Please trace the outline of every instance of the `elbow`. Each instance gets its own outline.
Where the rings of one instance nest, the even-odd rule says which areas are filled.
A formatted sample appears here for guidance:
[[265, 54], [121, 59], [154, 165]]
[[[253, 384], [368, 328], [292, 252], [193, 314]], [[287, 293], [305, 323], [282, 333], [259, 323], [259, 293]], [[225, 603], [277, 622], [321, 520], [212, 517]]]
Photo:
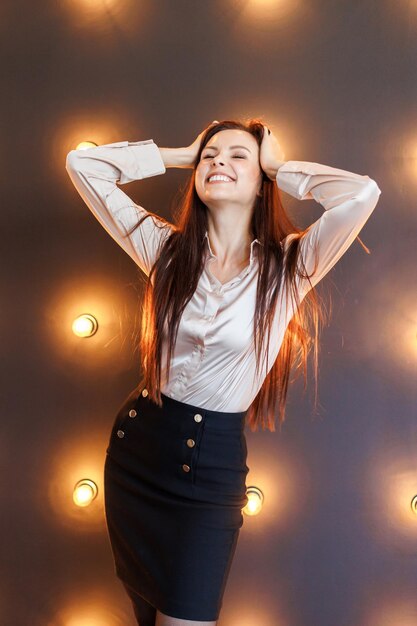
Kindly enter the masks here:
[[381, 192], [381, 190], [375, 180], [367, 176], [364, 182], [363, 187], [358, 197], [358, 198], [366, 209], [371, 213], [377, 205]]
[[67, 155], [67, 157], [65, 161], [65, 168], [67, 172], [74, 171], [78, 168], [76, 164], [77, 160], [77, 151], [75, 150], [70, 150]]
[[75, 172], [79, 171], [79, 160], [78, 151], [74, 149], [67, 153], [65, 166], [68, 173]]
[[369, 177], [368, 178], [368, 187], [370, 188], [370, 192], [377, 198], [379, 198], [379, 196], [382, 192], [377, 183], [375, 180]]
[[369, 190], [370, 202], [372, 207], [372, 211], [373, 211], [377, 204], [380, 196], [382, 192], [377, 183], [374, 179], [369, 178]]

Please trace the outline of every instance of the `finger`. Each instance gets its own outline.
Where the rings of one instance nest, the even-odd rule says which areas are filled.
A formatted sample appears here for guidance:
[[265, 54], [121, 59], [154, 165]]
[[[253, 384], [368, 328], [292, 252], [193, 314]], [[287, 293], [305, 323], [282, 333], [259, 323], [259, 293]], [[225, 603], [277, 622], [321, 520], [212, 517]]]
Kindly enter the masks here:
[[205, 130], [209, 129], [212, 126], [219, 123], [218, 120], [215, 120], [213, 121], [209, 124]]

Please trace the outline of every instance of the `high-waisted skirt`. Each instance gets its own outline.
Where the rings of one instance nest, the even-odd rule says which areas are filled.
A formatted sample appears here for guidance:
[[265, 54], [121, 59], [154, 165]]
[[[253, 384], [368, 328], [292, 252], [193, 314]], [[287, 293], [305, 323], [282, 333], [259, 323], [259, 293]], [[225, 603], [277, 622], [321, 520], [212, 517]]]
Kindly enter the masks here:
[[224, 591], [243, 521], [242, 510], [246, 504], [247, 449], [244, 429], [246, 412], [225, 412], [209, 410], [179, 401], [162, 394], [163, 406], [159, 406], [148, 398], [148, 390], [136, 388], [128, 397], [118, 412], [112, 428], [104, 468], [105, 508], [107, 527], [112, 550], [116, 575], [132, 591], [164, 614], [183, 619], [209, 621], [218, 619], [222, 604]]

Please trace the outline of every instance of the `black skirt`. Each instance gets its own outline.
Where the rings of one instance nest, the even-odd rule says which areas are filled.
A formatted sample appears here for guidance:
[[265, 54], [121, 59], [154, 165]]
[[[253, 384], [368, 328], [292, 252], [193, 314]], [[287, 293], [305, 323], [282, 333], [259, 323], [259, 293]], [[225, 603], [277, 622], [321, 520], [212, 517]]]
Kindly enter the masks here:
[[226, 583], [243, 521], [242, 509], [246, 504], [247, 449], [244, 429], [246, 412], [225, 412], [209, 410], [179, 401], [162, 394], [162, 408], [148, 398], [148, 390], [136, 388], [128, 397], [119, 411], [114, 422], [107, 451], [104, 472], [106, 522], [117, 576], [128, 589], [165, 614], [182, 619], [209, 621], [218, 619]]

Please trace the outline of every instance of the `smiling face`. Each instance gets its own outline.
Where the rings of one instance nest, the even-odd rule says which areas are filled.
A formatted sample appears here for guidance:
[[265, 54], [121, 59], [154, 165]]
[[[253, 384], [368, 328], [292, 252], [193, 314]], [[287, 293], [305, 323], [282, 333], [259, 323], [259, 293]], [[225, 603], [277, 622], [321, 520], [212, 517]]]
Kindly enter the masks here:
[[[195, 172], [195, 186], [197, 194], [203, 203], [211, 209], [234, 205], [247, 210], [252, 209], [261, 186], [262, 172], [259, 161], [259, 147], [255, 137], [246, 131], [235, 129], [228, 129], [219, 132], [212, 136], [202, 151], [200, 159]], [[217, 174], [214, 180], [210, 181], [210, 176]], [[221, 178], [226, 176], [227, 180]]]

